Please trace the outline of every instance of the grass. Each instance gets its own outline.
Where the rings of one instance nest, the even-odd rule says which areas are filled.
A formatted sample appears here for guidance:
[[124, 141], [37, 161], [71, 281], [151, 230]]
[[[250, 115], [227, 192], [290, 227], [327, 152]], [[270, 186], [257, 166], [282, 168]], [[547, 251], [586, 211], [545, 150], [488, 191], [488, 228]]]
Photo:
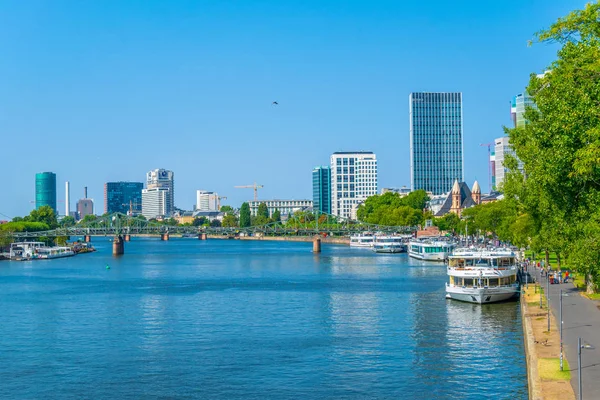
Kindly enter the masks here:
[[600, 300], [600, 293], [598, 293], [588, 294], [586, 291], [587, 289], [584, 278], [582, 275], [579, 274], [575, 275], [574, 273], [572, 281], [575, 287], [581, 291], [580, 293], [588, 298], [592, 300]]
[[563, 360], [563, 371], [560, 371], [560, 358], [539, 358], [538, 361], [538, 369], [539, 375], [542, 380], [554, 380], [559, 381], [563, 380], [568, 382], [571, 378], [570, 368], [568, 362], [565, 357]]

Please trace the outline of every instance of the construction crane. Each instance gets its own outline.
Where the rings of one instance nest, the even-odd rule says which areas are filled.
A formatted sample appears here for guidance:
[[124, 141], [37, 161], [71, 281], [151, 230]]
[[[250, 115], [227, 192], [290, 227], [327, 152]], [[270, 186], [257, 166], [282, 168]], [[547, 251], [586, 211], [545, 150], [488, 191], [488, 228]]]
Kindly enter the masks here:
[[489, 143], [485, 144], [480, 144], [480, 146], [486, 146], [488, 150], [488, 186], [490, 193], [492, 190], [492, 182], [491, 184], [492, 178], [492, 173], [491, 168], [492, 164], [491, 157], [491, 146], [494, 146], [494, 143]]
[[135, 202], [134, 203], [131, 199], [130, 202], [121, 204], [123, 206], [129, 206], [129, 210], [127, 215], [132, 216], [133, 216], [133, 208], [135, 207], [137, 211], [139, 208], [139, 203]]
[[257, 184], [255, 181], [253, 185], [247, 185], [235, 186], [235, 188], [250, 188], [254, 189], [254, 201], [258, 201], [257, 200], [258, 189], [265, 187], [262, 185], [257, 185]]

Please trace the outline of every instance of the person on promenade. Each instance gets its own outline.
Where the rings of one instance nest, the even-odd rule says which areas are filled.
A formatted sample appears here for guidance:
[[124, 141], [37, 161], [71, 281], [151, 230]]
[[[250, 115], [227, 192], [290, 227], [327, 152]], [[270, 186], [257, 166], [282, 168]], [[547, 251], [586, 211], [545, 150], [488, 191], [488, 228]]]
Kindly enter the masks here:
[[567, 283], [568, 281], [569, 275], [569, 271], [567, 271], [569, 270], [565, 271], [564, 283]]

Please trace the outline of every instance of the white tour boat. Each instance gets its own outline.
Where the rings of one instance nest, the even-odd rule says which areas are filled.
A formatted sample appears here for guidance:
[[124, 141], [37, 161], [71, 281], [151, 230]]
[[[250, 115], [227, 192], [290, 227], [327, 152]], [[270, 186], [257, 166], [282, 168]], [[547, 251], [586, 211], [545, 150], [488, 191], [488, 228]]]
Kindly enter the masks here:
[[448, 242], [432, 240], [426, 241], [410, 241], [408, 247], [409, 256], [418, 259], [428, 261], [444, 261], [449, 256], [454, 246]]
[[9, 256], [10, 260], [30, 260], [38, 249], [45, 247], [45, 243], [41, 242], [15, 242], [10, 245]]
[[517, 270], [515, 253], [509, 249], [459, 249], [449, 256], [447, 272], [450, 281], [446, 284], [446, 297], [452, 299], [479, 304], [497, 302], [509, 299], [518, 295], [520, 289], [517, 280]]
[[37, 249], [34, 253], [32, 257], [34, 259], [51, 259], [67, 257], [74, 256], [75, 253], [70, 247], [58, 246], [56, 247], [44, 247]]
[[365, 247], [369, 248], [373, 247], [374, 241], [374, 235], [365, 234], [363, 235], [354, 235], [350, 237], [350, 246], [353, 247]]
[[403, 238], [399, 236], [376, 236], [373, 245], [373, 251], [380, 253], [399, 253], [406, 252], [406, 245], [403, 241]]

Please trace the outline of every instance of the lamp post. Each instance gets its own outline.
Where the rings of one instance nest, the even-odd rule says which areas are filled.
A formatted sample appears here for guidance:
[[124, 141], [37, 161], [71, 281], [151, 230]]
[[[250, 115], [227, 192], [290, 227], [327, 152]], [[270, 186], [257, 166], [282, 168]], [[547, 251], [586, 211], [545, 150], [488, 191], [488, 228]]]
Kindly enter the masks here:
[[551, 278], [547, 277], [547, 284], [546, 301], [548, 310], [547, 327], [548, 328], [547, 331], [550, 332], [550, 310], [549, 295], [550, 279]]
[[594, 349], [594, 346], [591, 345], [586, 343], [582, 345], [582, 339], [580, 336], [578, 339], [578, 396], [579, 400], [582, 400], [582, 377], [581, 370], [582, 372], [581, 351], [583, 349]]
[[560, 370], [563, 371], [563, 358], [564, 360], [563, 351], [563, 316], [562, 318], [563, 312], [563, 296], [568, 296], [568, 294], [563, 294], [563, 290], [561, 288], [560, 293], [560, 305], [559, 309], [560, 321]]

